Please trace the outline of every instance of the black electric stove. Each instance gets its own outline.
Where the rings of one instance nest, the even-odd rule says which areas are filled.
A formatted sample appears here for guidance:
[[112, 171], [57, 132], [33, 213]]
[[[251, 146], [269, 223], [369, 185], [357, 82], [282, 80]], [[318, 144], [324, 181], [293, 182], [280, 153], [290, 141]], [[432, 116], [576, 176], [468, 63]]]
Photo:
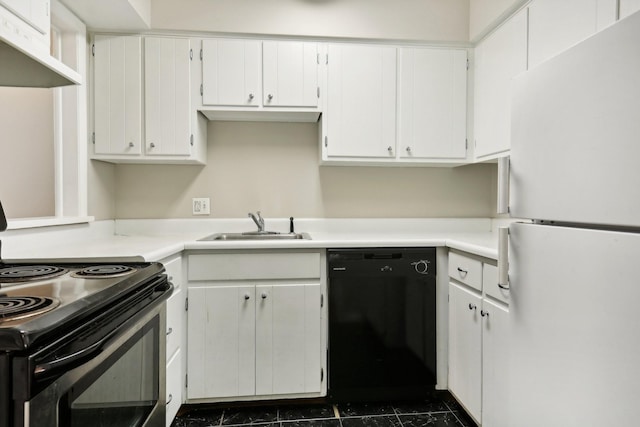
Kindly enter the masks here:
[[[41, 263], [23, 262], [4, 263], [0, 255], [0, 427], [36, 425], [74, 426], [91, 424], [90, 420], [101, 419], [101, 426], [122, 425], [147, 427], [165, 425], [165, 314], [162, 303], [171, 295], [172, 288], [162, 264], [151, 262], [92, 262], [88, 263], [66, 262]], [[0, 203], [0, 232], [8, 226]]]

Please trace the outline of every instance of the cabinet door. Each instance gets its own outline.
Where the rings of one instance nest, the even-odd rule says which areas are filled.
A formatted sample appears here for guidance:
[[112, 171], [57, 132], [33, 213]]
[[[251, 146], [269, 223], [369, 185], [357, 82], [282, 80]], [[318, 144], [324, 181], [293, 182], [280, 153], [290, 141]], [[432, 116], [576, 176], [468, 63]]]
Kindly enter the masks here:
[[534, 0], [529, 7], [529, 67], [533, 67], [563, 51], [614, 22], [616, 18], [617, 0]]
[[508, 151], [511, 144], [511, 84], [514, 77], [527, 69], [527, 11], [523, 10], [514, 16], [479, 44], [475, 50], [475, 78], [474, 121], [475, 157], [480, 158]]
[[170, 427], [181, 405], [182, 401], [183, 384], [182, 381], [182, 355], [179, 349], [167, 364], [166, 369], [166, 427]]
[[640, 10], [640, 0], [620, 0], [619, 11], [620, 19], [630, 15], [635, 12]]
[[338, 44], [330, 44], [328, 48], [328, 89], [326, 118], [327, 122], [327, 131], [326, 154], [330, 157], [352, 157], [395, 158], [396, 108], [396, 49], [391, 47]]
[[186, 39], [176, 39], [147, 37], [144, 42], [145, 58], [145, 124], [146, 136], [145, 153], [149, 155], [189, 155], [191, 134], [190, 127], [191, 114], [190, 89], [190, 41]]
[[508, 382], [508, 334], [508, 310], [502, 306], [496, 304], [485, 299], [483, 303], [483, 313], [482, 361], [483, 365], [482, 374], [482, 425], [494, 427], [510, 427], [507, 416], [509, 395], [507, 386]]
[[320, 284], [292, 284], [290, 285], [256, 285], [256, 395], [321, 392], [321, 385]]
[[136, 36], [96, 36], [94, 47], [94, 72], [95, 154], [121, 154], [140, 155], [142, 151], [142, 63], [141, 38]]
[[284, 42], [267, 41], [263, 43], [263, 106], [316, 107], [318, 103], [318, 52], [317, 43], [298, 42], [288, 41]]
[[481, 300], [480, 296], [454, 283], [450, 283], [449, 288], [449, 389], [458, 399], [475, 419], [479, 421], [481, 416], [482, 358]]
[[47, 34], [50, 29], [50, 0], [30, 0], [30, 24], [43, 34]]
[[467, 51], [462, 49], [401, 48], [398, 52], [399, 59], [398, 144], [399, 156], [405, 158], [462, 159], [466, 157], [467, 66]]
[[219, 105], [253, 107], [260, 106], [259, 98], [261, 83], [261, 42], [253, 40], [215, 39], [205, 39], [202, 44], [203, 48], [203, 105]]
[[189, 288], [188, 335], [188, 398], [192, 399], [255, 395], [255, 288], [251, 286], [217, 286], [215, 287]]

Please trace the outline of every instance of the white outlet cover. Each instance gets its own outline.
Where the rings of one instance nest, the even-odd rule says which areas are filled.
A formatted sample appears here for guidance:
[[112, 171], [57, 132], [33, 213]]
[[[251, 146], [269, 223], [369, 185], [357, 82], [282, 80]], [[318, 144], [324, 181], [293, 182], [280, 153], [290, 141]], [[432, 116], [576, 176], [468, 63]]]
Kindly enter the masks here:
[[192, 211], [193, 215], [210, 215], [210, 198], [192, 198]]

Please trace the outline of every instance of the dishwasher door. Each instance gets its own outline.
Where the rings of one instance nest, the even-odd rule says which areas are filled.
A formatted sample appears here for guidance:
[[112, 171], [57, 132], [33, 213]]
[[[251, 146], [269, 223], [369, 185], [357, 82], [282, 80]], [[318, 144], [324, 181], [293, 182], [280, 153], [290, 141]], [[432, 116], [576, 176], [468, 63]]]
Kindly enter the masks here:
[[329, 374], [328, 391], [329, 397], [333, 402], [364, 400], [399, 399], [415, 399], [428, 396], [435, 389], [436, 379], [436, 271], [435, 248], [377, 248], [373, 249], [352, 249], [328, 250], [329, 332]]

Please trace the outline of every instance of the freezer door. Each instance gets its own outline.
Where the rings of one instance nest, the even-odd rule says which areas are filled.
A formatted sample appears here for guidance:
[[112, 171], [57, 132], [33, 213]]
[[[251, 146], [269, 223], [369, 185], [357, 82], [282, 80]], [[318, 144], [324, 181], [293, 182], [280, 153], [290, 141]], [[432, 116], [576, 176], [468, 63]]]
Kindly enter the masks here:
[[513, 217], [596, 224], [640, 226], [640, 123], [640, 12], [617, 23], [561, 54], [519, 76], [515, 81], [512, 121], [511, 177], [510, 212]]
[[637, 408], [640, 401], [640, 291], [638, 257], [640, 253], [640, 234], [623, 233], [514, 223], [510, 228], [509, 262], [510, 290], [509, 337], [510, 343], [508, 387], [510, 391], [509, 420], [508, 425], [520, 427], [559, 426], [629, 426], [638, 424]]

